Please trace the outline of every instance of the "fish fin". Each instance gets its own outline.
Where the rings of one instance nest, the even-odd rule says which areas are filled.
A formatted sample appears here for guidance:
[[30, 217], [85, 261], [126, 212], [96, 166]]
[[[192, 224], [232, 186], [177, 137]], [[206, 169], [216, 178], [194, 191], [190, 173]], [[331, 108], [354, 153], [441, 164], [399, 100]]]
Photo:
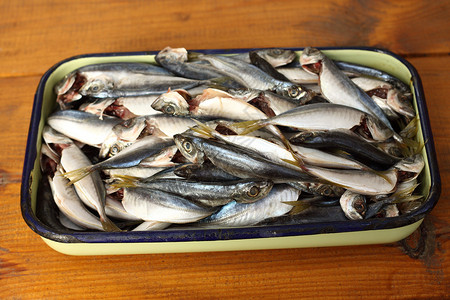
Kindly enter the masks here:
[[309, 169], [306, 167], [301, 158], [296, 155], [297, 154], [292, 153], [294, 160], [287, 159], [281, 158], [281, 160], [289, 164], [299, 168], [307, 173], [309, 172]]
[[234, 79], [230, 77], [226, 76], [222, 76], [224, 77], [218, 77], [210, 79], [204, 82], [211, 88], [213, 88], [218, 90], [227, 91], [228, 89], [236, 84]]
[[419, 119], [420, 121], [419, 116], [416, 116], [400, 131], [399, 135], [404, 138], [411, 139], [415, 136], [417, 135], [418, 129]]
[[[266, 126], [266, 125], [263, 120], [248, 120], [250, 121], [245, 121], [233, 123], [231, 126], [233, 128], [242, 129], [244, 130], [240, 132], [239, 135], [246, 135], [263, 127]], [[236, 131], [241, 131], [239, 130], [233, 130]]]
[[68, 185], [74, 184], [75, 183], [80, 180], [89, 175], [96, 170], [95, 165], [91, 165], [84, 167], [71, 171], [60, 174], [69, 180]]
[[188, 59], [189, 62], [196, 61], [198, 61], [202, 59], [200, 58], [204, 56], [204, 54], [199, 52], [188, 51], [187, 55]]
[[297, 200], [298, 201], [282, 201], [282, 203], [293, 206], [291, 210], [290, 210], [288, 214], [291, 215], [296, 215], [311, 207], [311, 204], [306, 202]]
[[117, 225], [112, 222], [109, 218], [104, 218], [100, 217], [100, 219], [103, 229], [107, 232], [119, 232], [123, 231], [121, 229], [117, 227]]
[[191, 127], [190, 129], [194, 131], [195, 132], [205, 135], [210, 138], [212, 138], [216, 137], [215, 130], [207, 125], [195, 119], [191, 119], [197, 124], [198, 127]]
[[411, 196], [400, 197], [402, 198], [397, 198], [397, 199], [393, 201], [393, 203], [398, 204], [402, 203], [415, 201], [423, 198], [425, 196], [421, 195], [409, 195]]
[[137, 177], [126, 175], [115, 175], [114, 177], [115, 181], [109, 185], [113, 188], [123, 188], [136, 187], [138, 186], [137, 181], [139, 181], [139, 178]]

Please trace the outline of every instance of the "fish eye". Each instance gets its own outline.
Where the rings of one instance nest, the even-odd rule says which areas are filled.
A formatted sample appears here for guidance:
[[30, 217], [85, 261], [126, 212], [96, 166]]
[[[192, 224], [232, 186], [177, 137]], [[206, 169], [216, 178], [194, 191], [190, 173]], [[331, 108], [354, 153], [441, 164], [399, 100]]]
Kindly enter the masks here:
[[281, 55], [283, 52], [283, 50], [276, 48], [277, 49], [272, 49], [271, 54], [276, 55]]
[[175, 109], [174, 105], [170, 104], [170, 105], [165, 106], [163, 110], [164, 110], [164, 113], [169, 114], [173, 114], [175, 113]]
[[298, 96], [299, 96], [300, 93], [298, 88], [294, 87], [288, 89], [288, 93], [290, 97], [294, 98]]
[[89, 89], [91, 92], [96, 93], [100, 91], [103, 85], [102, 86], [101, 82], [95, 81], [97, 82], [93, 82], [89, 88]]
[[190, 153], [194, 150], [193, 149], [192, 143], [188, 141], [184, 141], [182, 145], [184, 150], [188, 153]]
[[247, 191], [247, 195], [250, 197], [254, 197], [259, 196], [257, 195], [261, 192], [260, 191], [259, 187], [255, 186], [253, 186]]
[[322, 195], [324, 196], [328, 196], [332, 195], [332, 191], [331, 188], [326, 188], [322, 190]]
[[119, 145], [115, 144], [111, 147], [110, 152], [110, 156], [114, 156], [115, 155], [119, 152], [120, 152], [121, 148]]
[[365, 205], [363, 201], [356, 201], [353, 207], [354, 207], [354, 208], [358, 213], [362, 214], [365, 210], [366, 209]]

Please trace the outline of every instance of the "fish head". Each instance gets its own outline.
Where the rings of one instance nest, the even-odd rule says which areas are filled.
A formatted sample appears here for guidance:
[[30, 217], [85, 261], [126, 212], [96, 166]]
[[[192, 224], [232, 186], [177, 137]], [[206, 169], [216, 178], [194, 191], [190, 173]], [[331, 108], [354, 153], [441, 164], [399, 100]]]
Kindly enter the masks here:
[[168, 115], [183, 116], [189, 115], [189, 108], [190, 106], [187, 101], [188, 91], [180, 90], [170, 91], [161, 95], [152, 103], [151, 107], [156, 110], [160, 111]]
[[318, 184], [315, 190], [320, 195], [328, 197], [338, 197], [342, 195], [345, 191], [345, 189], [341, 187], [333, 185], [323, 184]]
[[233, 199], [240, 203], [252, 203], [265, 197], [271, 190], [273, 186], [273, 181], [263, 180], [259, 181], [251, 180], [253, 181], [246, 182], [238, 185], [239, 187], [234, 196]]
[[395, 111], [407, 117], [413, 118], [416, 114], [416, 113], [408, 96], [409, 95], [401, 95], [401, 94], [398, 90], [394, 89], [388, 91], [386, 101], [388, 106], [392, 108]]
[[297, 100], [301, 100], [301, 103], [305, 103], [310, 100], [314, 95], [311, 91], [304, 88], [298, 85], [290, 83], [283, 83], [281, 88], [277, 89], [277, 93], [282, 95], [282, 96]]
[[418, 153], [418, 154], [413, 155], [403, 159], [396, 164], [395, 164], [394, 168], [402, 172], [407, 172], [417, 174], [421, 173], [425, 165], [425, 162], [423, 158], [422, 154]]
[[57, 96], [57, 102], [63, 109], [67, 107], [67, 104], [72, 103], [70, 102], [76, 101], [82, 98], [82, 96], [79, 92], [79, 88], [85, 84], [86, 80], [84, 76], [77, 72], [72, 72], [67, 74], [64, 78], [55, 85], [54, 90]]
[[184, 48], [175, 48], [167, 47], [162, 50], [156, 55], [155, 60], [158, 61], [162, 59], [168, 62], [174, 62], [183, 63], [187, 61], [188, 59], [188, 53], [186, 49]]
[[343, 211], [347, 218], [352, 220], [356, 220], [363, 219], [367, 210], [367, 203], [365, 198], [363, 195], [357, 194], [348, 190], [343, 193], [340, 199], [340, 204]]
[[266, 51], [262, 51], [258, 52], [259, 55], [267, 61], [274, 67], [285, 65], [291, 62], [296, 58], [296, 54], [294, 51], [286, 49], [275, 48], [273, 49], [267, 49]]
[[370, 115], [369, 114], [365, 120], [365, 124], [373, 139], [377, 141], [384, 141], [388, 139], [393, 136], [394, 132], [386, 126], [377, 118]]
[[185, 135], [180, 134], [176, 134], [173, 138], [178, 149], [184, 157], [193, 163], [203, 163], [205, 159], [204, 155], [201, 149], [201, 143], [198, 142], [196, 137]]
[[321, 72], [322, 68], [322, 62], [324, 58], [324, 54], [319, 50], [315, 48], [310, 47], [306, 47], [303, 51], [300, 57], [300, 62], [303, 68], [304, 69], [308, 72], [314, 74], [318, 74]]
[[109, 77], [100, 74], [99, 76], [93, 76], [86, 80], [86, 82], [80, 87], [78, 92], [83, 96], [91, 97], [96, 98], [106, 98], [111, 96], [112, 91], [114, 87], [113, 81]]

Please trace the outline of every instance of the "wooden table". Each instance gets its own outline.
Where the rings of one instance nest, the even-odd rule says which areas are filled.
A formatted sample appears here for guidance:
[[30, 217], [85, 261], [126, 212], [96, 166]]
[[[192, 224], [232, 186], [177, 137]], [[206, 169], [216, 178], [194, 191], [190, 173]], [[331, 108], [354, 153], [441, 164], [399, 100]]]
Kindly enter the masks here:
[[[450, 77], [450, 2], [446, 1], [235, 1], [143, 1], [5, 1], [0, 2], [0, 101], [3, 108], [0, 119], [4, 126], [0, 133], [0, 189], [2, 196], [0, 211], [0, 299], [106, 298], [248, 298], [404, 298], [442, 299], [450, 296], [450, 225], [450, 195], [447, 182], [450, 178], [450, 89], [448, 84]], [[159, 50], [169, 45], [191, 49], [214, 48], [288, 47], [319, 46], [374, 46], [388, 49], [406, 58], [416, 67], [422, 78], [433, 132], [443, 185], [440, 200], [430, 215], [426, 217], [420, 233], [415, 233], [410, 241], [384, 245], [260, 251], [85, 257], [65, 256], [51, 249], [26, 225], [21, 216], [19, 204], [22, 167], [34, 92], [43, 73], [54, 64], [65, 58], [84, 53]], [[426, 246], [419, 251], [411, 250], [420, 240]]]

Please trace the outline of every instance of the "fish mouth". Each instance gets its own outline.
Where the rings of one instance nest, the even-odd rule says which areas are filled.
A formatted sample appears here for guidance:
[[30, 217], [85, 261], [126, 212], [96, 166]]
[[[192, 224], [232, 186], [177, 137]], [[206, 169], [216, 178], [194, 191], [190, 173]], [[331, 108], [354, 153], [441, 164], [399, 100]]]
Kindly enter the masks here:
[[302, 68], [306, 70], [308, 72], [314, 74], [319, 74], [322, 68], [322, 62], [321, 60], [317, 61], [307, 60], [305, 58], [305, 60], [301, 62], [302, 66]]
[[82, 96], [79, 92], [80, 88], [87, 82], [86, 78], [78, 73], [71, 73], [65, 78], [55, 87], [55, 91], [57, 95], [57, 101], [63, 108], [67, 104], [82, 98]]

